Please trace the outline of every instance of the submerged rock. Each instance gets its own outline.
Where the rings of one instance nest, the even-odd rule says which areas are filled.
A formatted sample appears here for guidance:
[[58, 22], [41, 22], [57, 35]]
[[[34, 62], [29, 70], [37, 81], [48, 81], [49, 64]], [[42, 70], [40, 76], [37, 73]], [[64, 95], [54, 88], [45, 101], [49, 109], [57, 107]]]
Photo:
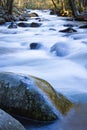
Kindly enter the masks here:
[[70, 28], [74, 26], [75, 25], [69, 24], [64, 24], [65, 27], [70, 27]]
[[61, 30], [58, 32], [69, 33], [78, 32], [76, 30], [70, 27], [66, 28], [68, 29]]
[[49, 83], [41, 79], [35, 77], [29, 76], [20, 75], [13, 73], [6, 73], [2, 72], [4, 73], [0, 73], [0, 106], [1, 108], [9, 113], [16, 115], [18, 115], [29, 118], [30, 119], [41, 121], [52, 121], [57, 119], [58, 117], [59, 119], [59, 114], [58, 116], [59, 111], [63, 114], [67, 113], [72, 106], [72, 104], [70, 101], [60, 94], [56, 93], [55, 91]]
[[50, 15], [55, 15], [56, 14], [55, 10], [51, 9], [50, 11]]
[[11, 24], [7, 27], [10, 29], [17, 28], [17, 24], [13, 22], [11, 22]]
[[49, 30], [53, 31], [57, 31], [56, 30], [55, 28], [49, 28]]
[[85, 24], [80, 26], [78, 27], [80, 28], [87, 28], [87, 24]]
[[39, 49], [43, 46], [39, 43], [31, 43], [30, 45], [30, 49]]
[[21, 22], [17, 24], [19, 25], [17, 26], [22, 27], [30, 27], [30, 24], [29, 23]]
[[50, 11], [50, 15], [59, 15], [60, 14], [60, 10], [56, 9], [58, 10], [51, 9]]
[[50, 52], [51, 52], [57, 55], [58, 56], [63, 57], [69, 54], [69, 48], [64, 42], [60, 42], [55, 44], [51, 47]]
[[25, 130], [25, 129], [20, 122], [19, 124], [19, 121], [18, 121], [4, 111], [0, 109], [0, 130]]
[[41, 25], [41, 23], [37, 23], [35, 22], [29, 23], [22, 22], [18, 23], [18, 26], [21, 27], [40, 27]]
[[41, 23], [32, 22], [30, 25], [30, 27], [40, 27], [41, 25]]

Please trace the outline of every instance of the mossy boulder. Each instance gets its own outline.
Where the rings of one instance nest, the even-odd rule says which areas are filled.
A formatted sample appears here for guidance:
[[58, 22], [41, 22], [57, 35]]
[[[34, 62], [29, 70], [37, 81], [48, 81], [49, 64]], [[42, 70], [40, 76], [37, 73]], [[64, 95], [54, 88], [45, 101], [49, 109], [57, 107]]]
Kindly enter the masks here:
[[34, 13], [30, 13], [28, 14], [29, 16], [30, 17], [39, 17], [39, 15], [38, 14], [33, 12]]
[[46, 81], [42, 79], [35, 77], [33, 77], [34, 79], [35, 84], [39, 87], [37, 88], [40, 88], [44, 93], [45, 91], [45, 93], [49, 98], [49, 99], [61, 114], [66, 115], [69, 110], [73, 107], [73, 103], [70, 101], [64, 96], [60, 93], [56, 92], [54, 88]]
[[63, 57], [68, 55], [70, 50], [70, 49], [66, 43], [64, 42], [59, 42], [55, 44], [51, 47], [50, 52], [51, 52], [56, 55], [60, 57]]
[[0, 106], [1, 108], [9, 113], [16, 115], [18, 115], [29, 118], [34, 120], [43, 121], [51, 121], [55, 120], [59, 118], [59, 110], [61, 114], [66, 114], [72, 106], [72, 104], [70, 101], [60, 94], [57, 93], [52, 87], [49, 83], [44, 80], [31, 76], [19, 74], [11, 73], [7, 73], [4, 72], [0, 73]]
[[0, 110], [0, 130], [25, 130], [25, 129], [22, 125], [22, 124], [18, 122], [20, 121], [18, 121], [11, 116], [7, 113], [1, 109]]

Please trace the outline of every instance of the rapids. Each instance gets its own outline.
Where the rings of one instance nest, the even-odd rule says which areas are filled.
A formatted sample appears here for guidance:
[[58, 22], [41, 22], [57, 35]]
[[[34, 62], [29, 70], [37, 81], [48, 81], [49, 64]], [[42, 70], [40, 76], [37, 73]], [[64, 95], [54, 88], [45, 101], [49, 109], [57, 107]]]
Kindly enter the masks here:
[[[42, 23], [41, 27], [35, 28], [30, 28], [32, 27], [25, 28], [19, 27], [16, 29], [8, 29], [8, 25], [11, 23], [6, 23], [5, 25], [1, 26], [0, 27], [0, 71], [4, 71], [22, 73], [36, 76], [42, 78], [46, 80], [59, 92], [60, 92], [70, 99], [71, 101], [79, 103], [87, 103], [87, 29], [80, 29], [79, 26], [85, 23], [81, 22], [75, 21], [70, 21], [66, 19], [68, 18], [63, 17], [59, 17], [55, 15], [49, 15], [50, 11], [48, 10], [31, 10], [31, 12], [37, 12], [41, 20], [40, 23]], [[68, 54], [62, 57], [58, 56], [50, 51], [52, 46], [57, 43], [61, 43], [62, 42], [67, 46], [66, 51], [68, 50]], [[75, 27], [72, 27], [78, 31], [74, 33], [63, 33], [59, 32], [59, 30], [67, 28], [67, 27], [63, 26], [69, 24], [71, 24]], [[55, 126], [55, 123], [44, 127], [40, 126], [37, 126], [37, 129], [49, 130], [52, 126], [52, 130], [57, 130], [59, 126], [58, 127], [59, 122], [57, 122]], [[29, 47], [29, 46], [32, 43], [39, 43], [43, 45], [42, 49], [32, 50]], [[32, 18], [26, 23], [37, 22], [39, 22], [38, 19]], [[67, 130], [81, 130], [77, 128], [78, 127], [71, 129], [64, 126]], [[34, 127], [30, 126], [29, 130], [36, 130], [36, 126]], [[61, 126], [58, 130], [64, 130]], [[84, 120], [86, 121], [87, 121], [87, 120], [86, 116]], [[84, 104], [82, 107], [83, 111], [84, 106]], [[87, 114], [87, 111], [84, 112]], [[63, 52], [64, 48], [62, 48]], [[85, 127], [84, 130], [86, 130]], [[78, 120], [77, 123], [78, 125]]]

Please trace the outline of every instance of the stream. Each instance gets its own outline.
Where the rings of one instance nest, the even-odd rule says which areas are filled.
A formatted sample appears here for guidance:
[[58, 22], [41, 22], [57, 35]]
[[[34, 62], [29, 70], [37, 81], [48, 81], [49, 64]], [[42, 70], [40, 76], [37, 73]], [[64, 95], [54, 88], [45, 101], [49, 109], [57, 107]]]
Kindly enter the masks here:
[[[10, 23], [8, 22], [0, 27], [0, 72], [4, 71], [9, 72], [21, 73], [26, 74], [33, 75], [40, 78], [44, 79], [50, 83], [56, 90], [56, 91], [60, 92], [77, 105], [65, 116], [62, 119], [49, 124], [45, 124], [35, 123], [33, 124], [30, 120], [30, 123], [23, 122], [27, 130], [87, 130], [87, 29], [80, 29], [79, 26], [84, 24], [86, 22], [80, 22], [73, 20], [74, 21], [66, 20], [70, 18], [63, 17], [59, 17], [55, 15], [50, 15], [50, 11], [48, 10], [31, 10], [29, 11], [34, 12], [38, 14], [40, 19], [41, 26], [37, 28], [33, 28], [31, 27], [25, 28], [19, 27], [16, 29], [8, 29], [8, 27]], [[64, 33], [60, 32], [59, 31], [63, 29], [66, 29], [68, 24], [73, 25], [73, 29], [77, 30], [77, 32], [68, 33]], [[37, 43], [41, 44], [41, 48], [37, 49], [30, 49], [30, 44], [33, 43]], [[26, 22], [29, 23], [34, 22], [38, 22], [39, 24], [39, 20], [35, 18], [31, 18]], [[55, 46], [56, 50], [52, 51], [51, 52], [53, 45], [56, 45], [56, 43], [59, 43], [58, 47]], [[58, 51], [57, 55], [56, 51]]]

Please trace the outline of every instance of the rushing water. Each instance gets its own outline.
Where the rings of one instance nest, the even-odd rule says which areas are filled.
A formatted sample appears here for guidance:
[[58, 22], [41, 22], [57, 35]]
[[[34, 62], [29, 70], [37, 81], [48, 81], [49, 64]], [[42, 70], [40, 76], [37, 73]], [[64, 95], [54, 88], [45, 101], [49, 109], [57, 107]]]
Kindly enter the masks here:
[[[9, 23], [4, 24], [6, 25], [0, 26], [0, 71], [4, 71], [22, 73], [36, 76], [42, 78], [46, 80], [59, 92], [60, 92], [66, 96], [71, 100], [74, 102], [87, 103], [87, 29], [79, 29], [79, 26], [83, 24], [82, 22], [70, 21], [66, 20], [66, 18], [58, 17], [55, 15], [49, 15], [49, 11], [41, 11], [36, 10], [32, 11], [38, 13], [41, 20], [42, 25], [38, 28], [23, 28], [19, 27], [16, 29], [8, 29], [8, 27]], [[56, 122], [53, 124], [45, 126], [39, 125], [34, 127], [31, 125], [29, 129], [29, 130], [33, 130], [37, 128], [39, 130], [41, 129], [46, 130], [53, 129], [51, 130], [56, 130], [59, 128], [59, 130], [87, 130], [86, 124], [87, 118], [85, 117], [85, 113], [87, 116], [87, 111], [83, 108], [87, 108], [82, 105], [81, 108], [76, 107], [76, 108], [80, 109], [75, 111], [76, 120], [74, 121], [74, 115], [71, 115], [74, 122], [74, 123], [71, 123], [69, 119], [70, 119], [70, 115], [66, 117], [66, 122], [63, 122], [63, 127], [59, 127], [59, 123], [61, 124], [60, 122]], [[67, 24], [72, 24], [77, 31], [76, 33], [67, 34], [65, 33], [60, 33], [59, 30], [67, 28], [67, 27], [63, 26]], [[56, 56], [56, 54], [51, 52], [51, 47], [56, 43], [62, 44], [65, 46], [64, 47], [60, 45], [59, 48], [63, 54], [63, 56]], [[31, 50], [29, 46], [33, 42], [42, 44], [42, 48], [35, 50]], [[82, 118], [83, 122], [80, 128], [74, 126], [75, 121], [76, 121], [76, 125], [80, 124], [79, 118]], [[29, 23], [34, 22], [38, 22], [38, 20], [34, 18], [32, 18], [27, 22]], [[70, 125], [69, 128], [65, 125], [68, 121]], [[84, 111], [83, 113], [81, 112]], [[78, 114], [80, 113], [81, 115]], [[72, 129], [71, 128], [73, 125]]]

